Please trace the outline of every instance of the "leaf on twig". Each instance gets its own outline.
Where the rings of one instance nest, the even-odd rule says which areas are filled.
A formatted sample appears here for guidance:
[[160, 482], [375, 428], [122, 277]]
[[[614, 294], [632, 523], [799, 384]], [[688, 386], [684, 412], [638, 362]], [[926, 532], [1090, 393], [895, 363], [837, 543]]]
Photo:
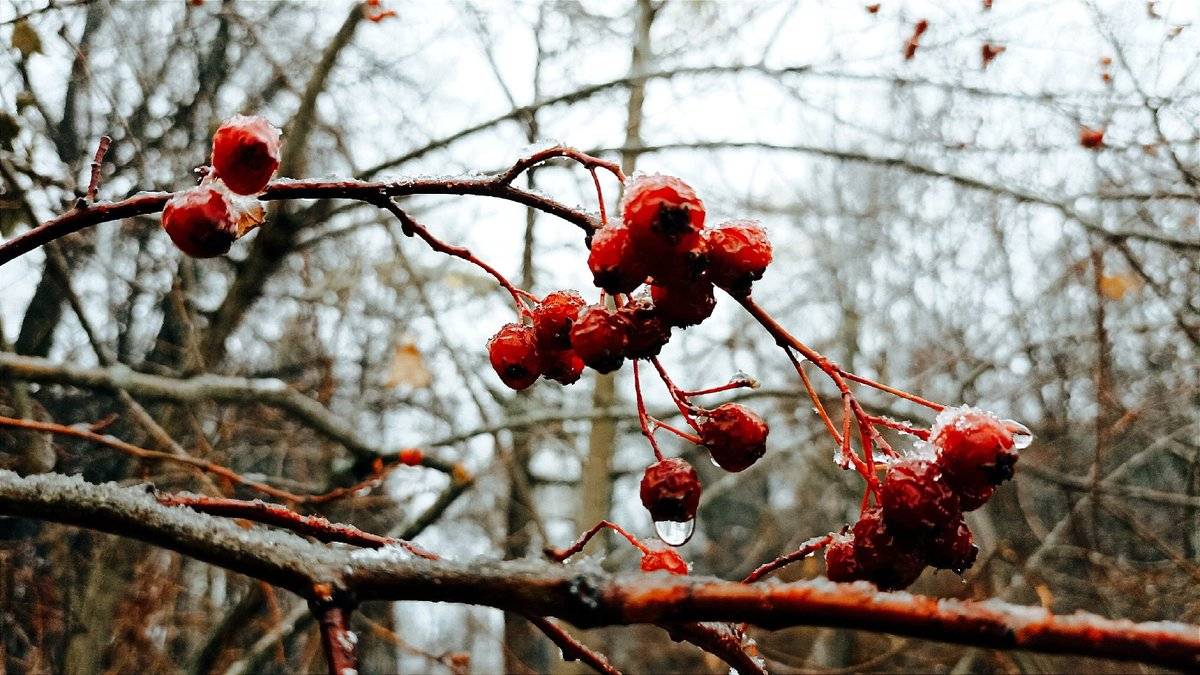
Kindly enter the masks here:
[[42, 44], [38, 34], [28, 21], [24, 19], [14, 23], [11, 36], [11, 46], [19, 51], [23, 58], [27, 58], [34, 53], [40, 53], [42, 50]]
[[1099, 289], [1102, 295], [1111, 300], [1120, 300], [1131, 291], [1136, 290], [1140, 285], [1140, 280], [1133, 276], [1128, 274], [1117, 274], [1115, 275], [1102, 275], [1099, 281]]
[[408, 341], [396, 347], [390, 367], [385, 386], [392, 388], [403, 385], [413, 388], [427, 388], [432, 382], [432, 374], [425, 363], [422, 353], [414, 342]]

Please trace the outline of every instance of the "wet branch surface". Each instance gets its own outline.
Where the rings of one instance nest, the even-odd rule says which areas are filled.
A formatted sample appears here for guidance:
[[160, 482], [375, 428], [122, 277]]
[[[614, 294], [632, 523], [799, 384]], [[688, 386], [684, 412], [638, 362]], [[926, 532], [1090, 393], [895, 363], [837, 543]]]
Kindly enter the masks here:
[[1039, 609], [992, 601], [976, 603], [876, 591], [869, 584], [835, 584], [824, 581], [750, 585], [712, 579], [653, 574], [605, 575], [532, 561], [462, 563], [418, 558], [399, 546], [354, 551], [313, 542], [291, 533], [248, 528], [186, 508], [165, 506], [147, 489], [91, 484], [74, 477], [47, 475], [24, 477], [0, 471], [0, 514], [69, 524], [137, 539], [280, 586], [314, 602], [331, 593], [358, 601], [405, 600], [448, 602], [488, 606], [532, 616], [553, 616], [583, 627], [630, 624], [711, 621], [745, 622], [770, 629], [804, 625], [851, 628], [996, 649], [1018, 649], [1136, 661], [1185, 670], [1200, 669], [1200, 627], [1173, 623], [1137, 623], [1083, 614], [1056, 616]]

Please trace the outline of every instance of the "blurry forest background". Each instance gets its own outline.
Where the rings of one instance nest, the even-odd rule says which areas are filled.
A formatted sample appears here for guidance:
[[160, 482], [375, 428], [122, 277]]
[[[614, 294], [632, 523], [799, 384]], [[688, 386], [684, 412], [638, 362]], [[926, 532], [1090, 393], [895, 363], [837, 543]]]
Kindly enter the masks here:
[[[777, 257], [754, 296], [804, 340], [848, 368], [941, 402], [974, 404], [1026, 423], [1038, 437], [991, 504], [968, 517], [983, 553], [965, 577], [928, 571], [912, 590], [950, 597], [992, 597], [1132, 619], [1200, 620], [1200, 11], [1192, 2], [883, 2], [880, 7], [806, 0], [720, 3], [678, 0], [384, 3], [396, 16], [369, 22], [357, 3], [14, 0], [0, 7], [0, 232], [6, 238], [69, 208], [84, 186], [99, 135], [114, 138], [99, 198], [190, 186], [218, 122], [237, 112], [262, 114], [284, 129], [283, 175], [377, 177], [500, 170], [534, 144], [556, 139], [639, 170], [678, 174], [697, 188], [714, 220], [754, 216], [768, 227]], [[469, 471], [397, 468], [381, 489], [314, 510], [378, 533], [402, 534], [453, 558], [535, 556], [606, 517], [652, 537], [635, 485], [650, 455], [637, 429], [629, 370], [563, 388], [545, 382], [514, 396], [487, 367], [484, 342], [512, 313], [506, 294], [476, 269], [402, 237], [389, 215], [358, 203], [272, 203], [266, 226], [217, 260], [183, 259], [151, 216], [90, 228], [0, 268], [0, 414], [84, 425], [118, 415], [105, 432], [147, 447], [163, 446], [130, 411], [131, 396], [186, 450], [287, 489], [318, 492], [364, 475], [370, 467], [307, 420], [261, 397], [254, 385], [281, 379], [386, 453], [412, 445]], [[0, 672], [281, 672], [324, 668], [318, 638], [302, 603], [236, 575], [134, 542], [58, 526], [0, 520]], [[764, 383], [746, 397], [772, 424], [768, 457], [740, 475], [697, 464], [706, 487], [696, 537], [681, 549], [698, 573], [731, 579], [856, 515], [862, 483], [833, 464], [833, 446], [775, 345], [724, 296], [712, 321], [674, 337], [664, 359], [685, 388], [719, 385], [741, 369]], [[578, 672], [523, 619], [480, 608], [404, 603], [366, 607], [362, 665], [370, 671]], [[463, 244], [539, 295], [563, 287], [592, 292], [578, 228], [511, 204], [471, 197], [420, 197], [404, 206], [443, 239]], [[796, 629], [753, 633], [777, 672], [1084, 670], [1080, 660], [982, 651], [849, 631]], [[0, 432], [0, 465], [195, 491], [196, 475], [81, 442]], [[584, 631], [585, 639], [632, 672], [724, 672], [725, 667], [651, 626]], [[177, 380], [206, 372], [238, 377], [245, 386], [220, 393], [101, 387], [133, 370]], [[529, 173], [536, 189], [594, 209], [590, 176], [564, 164]], [[606, 569], [636, 568], [634, 551], [612, 537], [588, 549]], [[928, 423], [925, 411], [863, 392], [880, 409]], [[919, 18], [930, 22], [911, 61], [902, 52]], [[820, 575], [815, 559], [782, 572], [785, 579]], [[651, 384], [652, 409], [669, 400]], [[985, 64], [985, 44], [1005, 49]], [[668, 452], [690, 452], [667, 434]]]

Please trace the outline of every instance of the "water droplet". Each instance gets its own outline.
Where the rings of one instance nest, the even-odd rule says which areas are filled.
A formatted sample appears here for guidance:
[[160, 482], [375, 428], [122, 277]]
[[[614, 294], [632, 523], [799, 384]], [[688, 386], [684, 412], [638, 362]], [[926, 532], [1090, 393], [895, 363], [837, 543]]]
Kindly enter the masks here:
[[709, 460], [712, 465], [718, 468], [723, 468], [711, 454], [709, 456]]
[[1030, 430], [1022, 424], [1013, 420], [1004, 420], [1003, 423], [1013, 436], [1014, 446], [1018, 451], [1024, 449], [1030, 446], [1033, 441], [1034, 436]]
[[663, 542], [671, 546], [680, 546], [686, 543], [693, 536], [695, 529], [695, 518], [684, 522], [667, 520], [661, 521], [655, 521], [654, 525], [657, 535]]

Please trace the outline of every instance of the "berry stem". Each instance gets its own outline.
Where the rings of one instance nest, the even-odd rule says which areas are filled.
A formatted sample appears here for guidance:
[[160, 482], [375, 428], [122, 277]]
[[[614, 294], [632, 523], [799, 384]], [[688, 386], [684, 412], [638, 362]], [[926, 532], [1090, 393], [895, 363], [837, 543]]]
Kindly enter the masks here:
[[847, 379], [879, 390], [918, 404], [939, 412], [945, 408], [945, 406], [928, 400], [916, 395], [875, 381], [870, 379], [845, 370], [835, 365], [836, 371]]
[[830, 533], [825, 535], [817, 536], [806, 541], [797, 549], [789, 553], [780, 556], [773, 560], [763, 564], [754, 570], [742, 580], [742, 583], [750, 584], [759, 580], [768, 574], [792, 563], [808, 557], [830, 543], [836, 533]]
[[556, 562], [562, 562], [581, 551], [595, 535], [605, 528], [611, 529], [621, 535], [643, 554], [650, 553], [650, 549], [634, 536], [620, 526], [607, 520], [602, 520], [585, 532], [571, 545], [563, 549], [557, 549], [550, 547], [544, 548], [544, 553], [547, 557]]
[[699, 445], [701, 444], [701, 440], [699, 436], [682, 431], [660, 420], [654, 418], [650, 418], [656, 428], [662, 428], [694, 444]]
[[689, 398], [723, 392], [740, 388], [755, 388], [758, 382], [745, 378], [736, 378], [725, 384], [713, 387], [698, 390], [680, 391], [679, 394], [685, 398]]
[[655, 367], [662, 381], [667, 388], [673, 400], [676, 404], [683, 418], [687, 424], [697, 431], [699, 431], [699, 426], [692, 417], [692, 413], [699, 409], [689, 402], [686, 395], [677, 387], [666, 371], [657, 357], [652, 357], [649, 360]]
[[601, 225], [606, 227], [608, 223], [605, 203], [601, 184], [595, 167], [588, 169], [591, 174], [597, 195], [599, 210]]
[[930, 435], [930, 430], [925, 428], [919, 428], [907, 422], [897, 420], [884, 416], [878, 416], [868, 415], [868, 420], [874, 425], [882, 426], [927, 441]]
[[656, 460], [660, 461], [663, 459], [663, 455], [657, 443], [649, 423], [650, 419], [646, 411], [640, 380], [640, 374], [639, 361], [634, 360], [633, 365], [633, 370], [635, 394], [637, 410], [639, 421], [643, 435], [648, 439], [654, 453]]

